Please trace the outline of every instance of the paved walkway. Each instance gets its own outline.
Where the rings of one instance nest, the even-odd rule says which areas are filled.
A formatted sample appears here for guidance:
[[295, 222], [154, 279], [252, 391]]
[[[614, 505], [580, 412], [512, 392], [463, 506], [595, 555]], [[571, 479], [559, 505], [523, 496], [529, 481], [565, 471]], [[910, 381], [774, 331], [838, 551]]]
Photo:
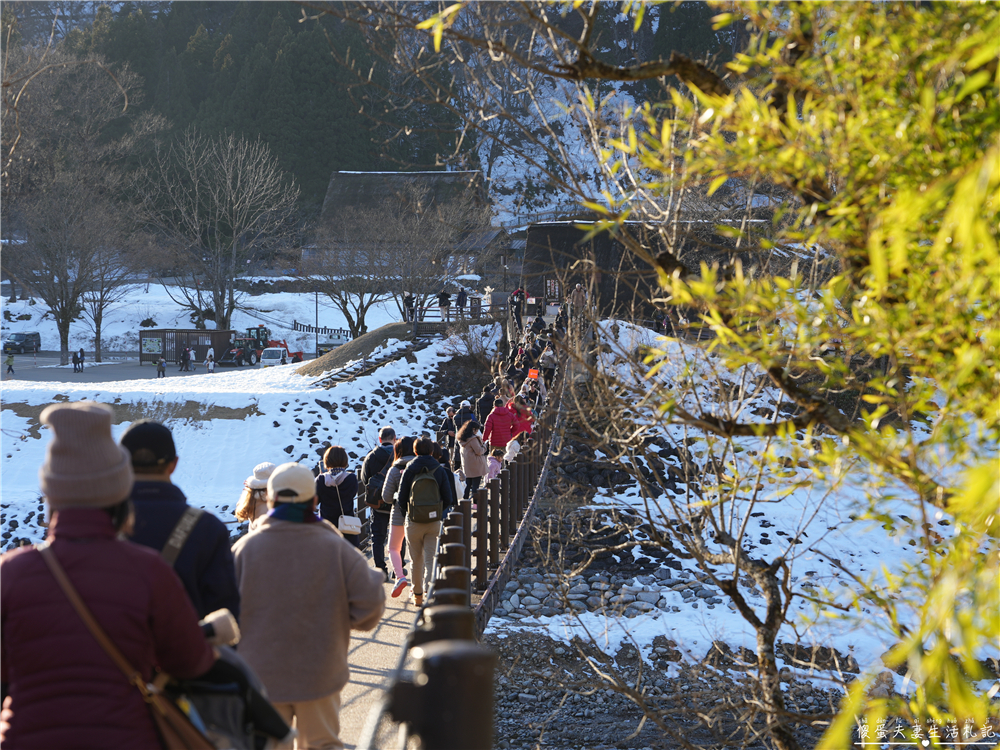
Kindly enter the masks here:
[[397, 665], [403, 643], [414, 622], [417, 612], [416, 607], [406, 603], [409, 589], [397, 599], [390, 598], [392, 584], [388, 582], [385, 586], [386, 598], [386, 610], [380, 623], [374, 630], [366, 633], [353, 631], [349, 653], [350, 681], [342, 692], [341, 737], [347, 748], [355, 748], [371, 709], [379, 700]]

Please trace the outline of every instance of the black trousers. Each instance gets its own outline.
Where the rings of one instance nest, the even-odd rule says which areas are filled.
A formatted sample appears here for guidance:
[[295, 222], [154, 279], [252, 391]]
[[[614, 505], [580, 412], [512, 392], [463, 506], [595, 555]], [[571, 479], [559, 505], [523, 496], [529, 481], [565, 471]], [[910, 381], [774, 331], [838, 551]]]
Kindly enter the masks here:
[[388, 533], [390, 514], [372, 511], [371, 516], [370, 525], [372, 548], [372, 556], [375, 567], [385, 570], [386, 568], [385, 549]]

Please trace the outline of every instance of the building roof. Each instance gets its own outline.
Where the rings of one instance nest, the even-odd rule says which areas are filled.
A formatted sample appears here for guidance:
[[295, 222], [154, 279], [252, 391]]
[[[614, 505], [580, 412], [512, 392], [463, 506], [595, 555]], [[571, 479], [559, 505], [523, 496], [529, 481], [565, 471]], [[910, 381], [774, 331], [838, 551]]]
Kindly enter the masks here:
[[471, 191], [485, 203], [487, 198], [481, 173], [477, 171], [448, 171], [377, 172], [338, 171], [332, 174], [321, 213], [321, 221], [327, 221], [341, 208], [374, 206], [385, 197], [396, 195], [402, 200], [407, 200], [410, 186], [419, 186], [426, 189], [429, 203], [450, 201], [467, 194]]

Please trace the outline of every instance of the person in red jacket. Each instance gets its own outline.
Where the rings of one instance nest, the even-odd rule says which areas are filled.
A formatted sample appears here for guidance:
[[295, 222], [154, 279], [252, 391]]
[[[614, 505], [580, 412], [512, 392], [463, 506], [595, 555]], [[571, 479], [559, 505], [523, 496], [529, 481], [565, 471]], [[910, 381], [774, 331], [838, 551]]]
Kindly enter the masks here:
[[[152, 678], [154, 666], [178, 678], [195, 678], [213, 668], [214, 656], [179, 578], [156, 551], [118, 538], [130, 523], [133, 476], [129, 452], [115, 443], [111, 435], [112, 410], [105, 405], [86, 401], [52, 405], [43, 411], [39, 420], [54, 432], [40, 474], [40, 487], [52, 511], [46, 541], [89, 611], [114, 643], [146, 682]], [[83, 622], [35, 547], [23, 547], [0, 556], [0, 678], [4, 705], [0, 717], [0, 744], [5, 748], [121, 748], [159, 750], [161, 744], [149, 710], [138, 688], [120, 671]]]
[[505, 448], [513, 436], [514, 418], [513, 412], [504, 406], [504, 400], [498, 397], [494, 401], [494, 407], [488, 416], [484, 425], [483, 440], [493, 448]]
[[532, 425], [534, 417], [523, 396], [517, 395], [507, 407], [511, 411], [513, 422], [511, 433], [512, 438], [523, 434], [530, 434], [532, 430]]

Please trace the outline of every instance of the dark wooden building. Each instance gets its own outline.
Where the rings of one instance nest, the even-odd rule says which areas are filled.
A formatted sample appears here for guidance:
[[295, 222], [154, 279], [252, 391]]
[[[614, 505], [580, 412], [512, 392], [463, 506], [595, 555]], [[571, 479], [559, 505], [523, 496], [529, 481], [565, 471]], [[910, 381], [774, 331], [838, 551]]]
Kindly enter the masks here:
[[168, 363], [179, 364], [181, 353], [185, 347], [193, 350], [192, 362], [203, 362], [210, 347], [214, 349], [214, 359], [218, 363], [238, 333], [234, 330], [166, 329], [148, 329], [139, 331], [140, 347], [140, 365], [146, 362], [155, 363], [163, 355]]

